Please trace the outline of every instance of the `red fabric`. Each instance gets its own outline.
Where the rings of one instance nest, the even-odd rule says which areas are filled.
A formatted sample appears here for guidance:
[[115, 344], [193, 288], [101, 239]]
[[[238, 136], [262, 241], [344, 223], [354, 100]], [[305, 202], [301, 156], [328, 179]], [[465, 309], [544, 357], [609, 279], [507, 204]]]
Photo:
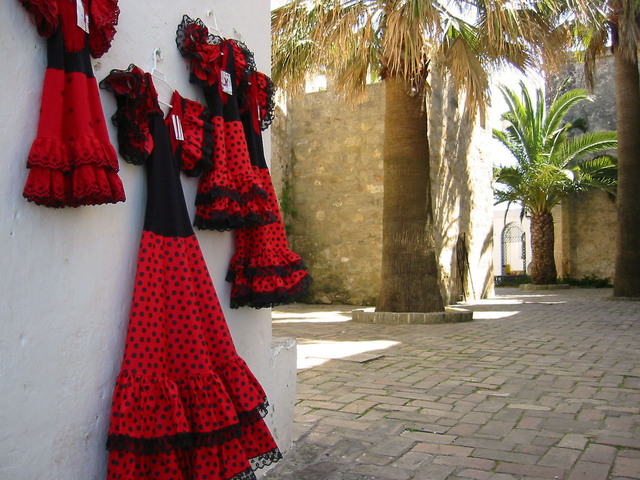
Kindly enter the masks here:
[[[121, 202], [125, 200], [123, 185], [117, 174], [119, 168], [117, 155], [109, 139], [95, 78], [82, 72], [73, 70], [66, 62], [68, 54], [87, 62], [89, 53], [85, 48], [87, 35], [77, 26], [75, 2], [64, 0], [22, 1], [33, 17], [40, 34], [52, 38], [49, 42], [49, 59], [55, 59], [55, 66], [49, 65], [45, 74], [37, 136], [32, 144], [27, 161], [29, 172], [23, 193], [28, 200], [40, 205], [55, 207], [90, 205]], [[69, 71], [59, 69], [57, 65], [64, 65]], [[61, 35], [62, 42], [53, 41]], [[93, 0], [98, 4], [103, 4], [103, 0]]]
[[23, 193], [28, 200], [40, 205], [55, 207], [90, 205], [121, 202], [125, 200], [123, 185], [117, 174], [119, 167], [116, 153], [109, 139], [95, 79], [78, 72], [67, 73], [49, 67], [45, 74], [40, 117], [37, 136], [31, 147], [26, 166], [30, 169]]
[[256, 308], [270, 307], [276, 305], [290, 303], [304, 294], [310, 283], [311, 279], [300, 256], [290, 250], [280, 215], [276, 197], [268, 170], [256, 168], [267, 188], [269, 204], [278, 217], [276, 221], [268, 225], [239, 230], [236, 234], [235, 241], [236, 250], [230, 264], [226, 279], [232, 283], [231, 294], [231, 307], [250, 306]]
[[39, 34], [40, 35], [47, 38], [51, 36], [58, 27], [58, 9], [57, 0], [18, 0], [31, 15], [32, 20], [36, 27]]
[[240, 121], [225, 121], [222, 115], [215, 115], [213, 119], [213, 166], [204, 173], [199, 180], [196, 214], [196, 225], [206, 229], [212, 225], [220, 225], [212, 229], [231, 229], [244, 228], [254, 225], [267, 224], [276, 220], [266, 199], [267, 195], [263, 185], [251, 167], [243, 126]]
[[91, 0], [90, 7], [90, 22], [89, 45], [91, 54], [94, 58], [98, 58], [108, 51], [115, 35], [120, 11], [117, 4], [117, 0]]

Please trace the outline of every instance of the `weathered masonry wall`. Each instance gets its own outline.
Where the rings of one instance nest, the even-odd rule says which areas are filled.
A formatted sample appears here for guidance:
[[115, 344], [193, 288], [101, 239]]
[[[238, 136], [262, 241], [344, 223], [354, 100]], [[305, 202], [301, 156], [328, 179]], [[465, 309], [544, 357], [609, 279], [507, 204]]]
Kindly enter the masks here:
[[[293, 247], [305, 260], [314, 279], [308, 301], [323, 303], [375, 304], [380, 285], [383, 179], [384, 84], [368, 86], [365, 100], [359, 104], [350, 104], [330, 91], [310, 93], [290, 103], [286, 115], [281, 111], [273, 130], [272, 171]], [[473, 127], [460, 110], [454, 95], [447, 88], [441, 87], [431, 99], [429, 130], [431, 146], [432, 189], [434, 202], [435, 235], [440, 258], [443, 295], [450, 302], [458, 301], [463, 296], [459, 273], [472, 278], [464, 285], [467, 296], [485, 296], [492, 290], [492, 216], [491, 163], [476, 147], [468, 154]], [[456, 244], [461, 233], [465, 234], [469, 255], [469, 265], [457, 265]]]
[[[586, 275], [595, 275], [599, 277], [613, 279], [614, 273], [617, 239], [617, 214], [615, 201], [602, 191], [592, 191], [571, 196], [562, 203], [562, 226], [556, 232], [556, 236], [561, 235], [560, 253], [561, 263], [557, 262], [558, 271], [578, 279]], [[568, 119], [581, 117], [587, 119], [589, 131], [606, 130], [616, 130], [616, 120], [614, 68], [612, 56], [598, 59], [597, 66], [595, 88], [593, 94], [593, 102], [583, 102], [572, 109]], [[549, 85], [551, 90], [555, 89], [565, 77], [570, 77], [566, 88], [585, 88], [584, 72], [581, 65], [575, 64], [568, 68], [560, 75], [551, 79]]]

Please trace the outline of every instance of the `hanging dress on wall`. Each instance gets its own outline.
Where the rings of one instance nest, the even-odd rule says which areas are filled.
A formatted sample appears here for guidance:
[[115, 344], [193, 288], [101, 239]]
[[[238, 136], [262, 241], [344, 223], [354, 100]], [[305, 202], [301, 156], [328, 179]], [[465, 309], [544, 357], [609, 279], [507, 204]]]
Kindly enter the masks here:
[[[190, 222], [182, 189], [178, 162], [172, 153], [173, 111], [164, 119], [151, 76], [133, 65], [127, 71], [114, 70], [100, 85], [116, 95], [118, 109], [113, 118], [119, 129], [119, 147], [125, 159], [147, 166], [148, 197], [123, 362], [115, 387], [108, 440], [109, 457], [108, 480], [255, 480], [254, 470], [278, 460], [281, 455], [263, 419], [267, 406], [265, 392], [236, 351], [204, 259]], [[195, 128], [183, 125], [184, 136], [199, 135]], [[208, 131], [205, 123], [199, 127]]]
[[312, 281], [300, 256], [290, 250], [278, 203], [265, 157], [261, 131], [270, 126], [273, 119], [275, 87], [269, 77], [260, 72], [252, 71], [241, 94], [241, 117], [254, 170], [265, 186], [271, 207], [277, 216], [277, 221], [269, 225], [253, 227], [236, 232], [235, 243], [235, 253], [231, 260], [226, 279], [232, 284], [231, 293], [231, 308], [246, 306], [261, 308], [291, 303], [305, 294]]
[[[209, 35], [206, 28], [196, 30], [185, 20], [185, 28], [179, 31], [178, 46], [183, 55], [193, 60], [195, 67], [191, 75], [191, 81], [202, 86], [209, 110], [213, 116], [214, 150], [213, 165], [201, 173], [196, 200], [196, 213], [194, 223], [198, 228], [223, 231], [271, 223], [277, 218], [270, 209], [267, 199], [267, 193], [251, 167], [249, 154], [238, 110], [236, 73], [233, 63], [233, 56], [220, 37]], [[187, 167], [185, 170], [188, 175], [200, 175], [200, 171], [190, 171]]]
[[[235, 230], [235, 251], [226, 279], [232, 283], [231, 298], [231, 308], [244, 306], [260, 308], [290, 303], [304, 294], [311, 282], [311, 278], [299, 256], [290, 250], [282, 222], [276, 197], [264, 155], [261, 130], [268, 127], [273, 116], [275, 88], [266, 75], [257, 72], [252, 52], [241, 42], [209, 34], [207, 27], [200, 19], [194, 20], [185, 15], [177, 31], [177, 44], [182, 55], [190, 60], [191, 82], [202, 87], [209, 107], [215, 106], [220, 102], [232, 102], [238, 105], [239, 122], [254, 178], [266, 195], [268, 209], [276, 220], [268, 223], [244, 226]], [[221, 79], [230, 74], [233, 87], [231, 94], [225, 93]], [[225, 162], [233, 161], [226, 157]]]
[[[90, 56], [99, 57], [108, 50], [114, 35], [119, 12], [116, 0], [80, 0], [75, 1], [63, 0], [19, 0], [31, 14], [39, 34], [47, 38], [47, 67], [45, 75], [37, 136], [31, 147], [27, 163], [29, 172], [23, 194], [30, 202], [51, 207], [93, 205], [125, 201], [123, 186], [118, 174], [118, 162], [117, 155], [109, 139], [96, 81], [91, 67]], [[87, 14], [89, 35], [78, 24], [79, 11]]]

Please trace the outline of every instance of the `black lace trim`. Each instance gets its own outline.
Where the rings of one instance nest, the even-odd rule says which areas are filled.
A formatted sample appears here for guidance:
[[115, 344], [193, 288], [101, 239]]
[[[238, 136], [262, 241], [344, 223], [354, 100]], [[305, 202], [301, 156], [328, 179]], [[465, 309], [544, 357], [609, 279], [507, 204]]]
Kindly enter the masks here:
[[275, 449], [266, 453], [250, 459], [250, 462], [252, 470], [260, 469], [271, 465], [277, 462], [283, 458], [283, 457], [279, 449]]
[[107, 449], [111, 451], [125, 451], [145, 455], [151, 455], [172, 450], [204, 447], [223, 444], [242, 437], [242, 426], [255, 424], [268, 414], [268, 403], [266, 402], [248, 412], [238, 412], [238, 423], [225, 428], [209, 432], [189, 432], [152, 438], [142, 438], [119, 434], [109, 434], [107, 441]]
[[267, 84], [265, 88], [265, 92], [267, 96], [266, 103], [266, 112], [261, 120], [260, 125], [260, 129], [264, 131], [271, 125], [275, 117], [275, 111], [276, 103], [275, 99], [277, 88], [273, 81], [268, 77], [266, 76]]
[[209, 33], [208, 28], [204, 22], [198, 18], [194, 20], [185, 14], [177, 28], [176, 35], [176, 41], [177, 47], [183, 57], [203, 59], [192, 47], [199, 44], [220, 45], [222, 42], [222, 37]]
[[229, 187], [217, 186], [205, 192], [201, 192], [196, 195], [195, 205], [207, 205], [219, 198], [228, 198], [240, 204], [245, 204], [251, 202], [254, 198], [259, 197], [267, 200], [268, 196], [265, 190], [253, 185], [247, 193], [242, 193]]
[[[246, 276], [251, 278], [254, 277], [271, 276], [286, 277], [296, 272], [308, 269], [307, 268], [301, 258], [300, 260], [284, 266], [267, 266], [253, 267], [247, 266], [241, 268]], [[230, 268], [227, 273], [225, 280], [229, 282], [233, 282], [237, 274], [237, 269]]]
[[233, 291], [230, 301], [230, 306], [233, 310], [245, 306], [257, 309], [266, 308], [271, 308], [280, 305], [284, 305], [293, 303], [305, 295], [313, 280], [308, 273], [301, 281], [288, 290], [283, 289], [273, 292], [263, 292], [265, 293], [251, 291], [247, 288], [238, 287], [239, 292], [234, 294]]
[[230, 215], [225, 211], [217, 211], [210, 217], [203, 217], [196, 212], [194, 222], [194, 226], [201, 230], [205, 230], [228, 231], [263, 226], [273, 223], [277, 220], [277, 217], [271, 213], [266, 216], [253, 213], [246, 215]]
[[249, 49], [245, 43], [239, 40], [235, 39], [231, 39], [230, 42], [232, 42], [239, 47], [245, 58], [246, 66], [243, 68], [241, 78], [238, 80], [241, 90], [244, 85], [248, 85], [248, 80], [251, 75], [257, 71], [257, 66], [255, 62], [255, 57], [253, 52]]

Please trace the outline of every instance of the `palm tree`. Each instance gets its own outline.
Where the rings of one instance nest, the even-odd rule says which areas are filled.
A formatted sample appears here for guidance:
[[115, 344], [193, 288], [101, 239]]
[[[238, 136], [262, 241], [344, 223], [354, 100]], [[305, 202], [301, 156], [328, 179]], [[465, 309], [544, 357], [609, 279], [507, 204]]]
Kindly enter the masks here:
[[609, 49], [613, 50], [615, 69], [615, 89], [617, 118], [619, 177], [617, 202], [618, 236], [614, 286], [614, 297], [640, 297], [640, 190], [637, 186], [640, 178], [640, 136], [637, 129], [640, 124], [640, 80], [637, 50], [640, 37], [640, 1], [634, 0], [569, 0], [569, 4], [578, 14], [578, 25], [574, 33], [584, 48], [587, 77], [592, 83], [597, 55]]
[[[456, 3], [444, 0], [293, 0], [272, 13], [273, 51], [272, 71], [275, 82], [289, 92], [300, 91], [308, 74], [322, 73], [330, 76], [337, 90], [352, 98], [363, 92], [369, 78], [380, 79], [385, 83], [385, 114], [382, 285], [376, 307], [377, 311], [412, 312], [431, 312], [444, 310], [435, 248], [430, 188], [429, 147], [427, 137], [427, 113], [424, 100], [429, 69], [437, 68], [447, 72], [459, 92], [464, 92], [466, 113], [473, 116], [479, 110], [481, 120], [488, 101], [488, 69], [508, 62], [521, 69], [532, 67], [539, 52], [554, 58], [553, 46], [561, 43], [563, 31], [547, 21], [551, 13], [548, 2], [493, 0], [480, 0]], [[465, 12], [453, 9], [462, 5]]]
[[516, 161], [516, 166], [504, 166], [496, 170], [496, 182], [500, 185], [495, 188], [496, 203], [505, 202], [522, 204], [523, 212], [531, 216], [531, 236], [533, 256], [530, 273], [533, 284], [556, 284], [557, 274], [554, 257], [554, 229], [552, 208], [571, 193], [596, 188], [615, 194], [617, 173], [615, 159], [608, 154], [594, 155], [617, 147], [616, 132], [602, 131], [572, 135], [575, 129], [585, 131], [583, 121], [564, 122], [571, 107], [589, 98], [587, 90], [574, 89], [555, 97], [547, 109], [542, 89], [537, 89], [535, 101], [531, 96], [525, 84], [521, 82], [521, 97], [505, 86], [499, 87], [509, 109], [501, 117], [507, 125], [503, 130], [494, 129], [493, 134], [511, 153]]

